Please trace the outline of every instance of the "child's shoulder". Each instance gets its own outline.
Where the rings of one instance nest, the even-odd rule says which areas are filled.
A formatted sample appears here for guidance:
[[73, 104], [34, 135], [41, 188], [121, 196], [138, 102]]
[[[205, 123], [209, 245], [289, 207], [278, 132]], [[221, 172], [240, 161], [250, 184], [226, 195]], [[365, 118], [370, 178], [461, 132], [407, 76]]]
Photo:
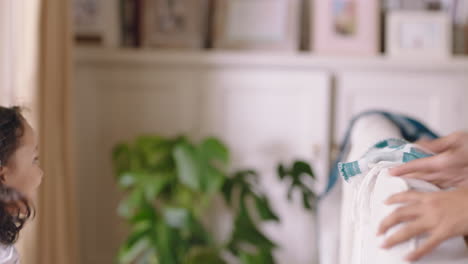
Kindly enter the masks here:
[[0, 263], [5, 264], [19, 264], [19, 256], [17, 251], [15, 247], [13, 246], [8, 246], [0, 244]]

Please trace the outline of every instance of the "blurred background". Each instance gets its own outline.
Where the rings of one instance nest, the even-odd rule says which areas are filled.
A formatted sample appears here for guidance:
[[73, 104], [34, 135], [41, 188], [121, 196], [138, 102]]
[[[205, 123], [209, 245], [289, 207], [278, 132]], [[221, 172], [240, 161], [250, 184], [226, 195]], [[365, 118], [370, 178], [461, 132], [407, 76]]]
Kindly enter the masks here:
[[352, 117], [366, 110], [382, 110], [415, 117], [441, 135], [468, 128], [468, 0], [90, 0], [3, 0], [0, 4], [0, 105], [27, 105], [29, 118], [41, 135], [42, 162], [47, 174], [38, 196], [38, 218], [26, 230], [20, 245], [26, 263], [292, 263], [296, 264], [319, 263], [320, 255], [331, 254], [317, 249], [318, 231], [324, 223], [317, 223], [316, 198], [324, 192], [332, 162], [338, 152], [340, 142]]

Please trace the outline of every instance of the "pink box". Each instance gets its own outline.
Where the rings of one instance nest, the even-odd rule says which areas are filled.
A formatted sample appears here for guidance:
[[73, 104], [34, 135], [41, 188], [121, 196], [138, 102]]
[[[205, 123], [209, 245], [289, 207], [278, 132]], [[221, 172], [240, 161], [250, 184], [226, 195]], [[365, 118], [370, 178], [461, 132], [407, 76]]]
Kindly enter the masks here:
[[311, 50], [316, 53], [321, 54], [352, 55], [378, 55], [380, 48], [380, 5], [378, 0], [315, 0], [312, 7], [311, 26], [312, 45]]

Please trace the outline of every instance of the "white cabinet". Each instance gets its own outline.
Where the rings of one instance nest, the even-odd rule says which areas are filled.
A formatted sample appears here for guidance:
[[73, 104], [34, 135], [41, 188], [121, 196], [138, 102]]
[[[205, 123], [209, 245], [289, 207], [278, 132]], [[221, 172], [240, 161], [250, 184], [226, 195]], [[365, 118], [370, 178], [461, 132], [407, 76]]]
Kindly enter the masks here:
[[316, 242], [314, 216], [303, 209], [301, 197], [295, 196], [292, 204], [287, 201], [287, 185], [279, 181], [275, 170], [279, 161], [290, 162], [295, 158], [313, 162], [316, 175], [323, 180], [328, 169], [329, 127], [330, 88], [328, 76], [324, 73], [296, 70], [291, 71], [244, 69], [205, 73], [200, 84], [204, 88], [203, 133], [218, 136], [228, 144], [232, 152], [236, 167], [257, 169], [261, 176], [262, 189], [267, 192], [273, 207], [282, 221], [278, 224], [268, 224], [262, 227], [270, 237], [279, 244], [280, 248], [276, 253], [278, 263], [287, 263], [304, 264], [315, 263], [316, 253], [314, 249]]
[[171, 136], [182, 133], [190, 135], [198, 128], [198, 94], [193, 72], [183, 70], [145, 69], [134, 69], [126, 67], [82, 67], [76, 72], [75, 97], [77, 101], [76, 127], [77, 157], [77, 169], [79, 194], [80, 226], [82, 243], [81, 248], [84, 263], [113, 263], [118, 249], [125, 236], [125, 225], [120, 220], [116, 213], [117, 205], [120, 199], [121, 193], [115, 183], [115, 178], [111, 169], [111, 150], [119, 142], [133, 139], [139, 135], [147, 133], [156, 133], [160, 135]]
[[268, 225], [261, 228], [283, 247], [278, 253], [279, 263], [310, 264], [316, 255], [313, 250], [315, 241], [313, 214], [303, 212], [301, 199], [297, 199], [291, 204], [287, 202], [285, 184], [278, 182], [275, 170], [279, 160], [289, 162], [296, 158], [314, 162], [317, 176], [324, 178], [328, 167], [330, 96], [330, 88], [327, 75], [317, 72], [294, 70], [289, 71], [266, 69], [260, 70], [235, 68], [216, 71], [176, 69], [167, 69], [160, 67], [93, 67], [79, 67], [76, 74], [77, 126], [79, 193], [82, 237], [81, 250], [85, 263], [112, 263], [118, 248], [125, 236], [125, 226], [115, 214], [120, 195], [112, 173], [110, 160], [112, 147], [120, 141], [132, 139], [140, 134], [153, 133], [169, 136], [184, 134], [196, 138], [215, 135], [226, 141], [232, 152], [235, 167], [256, 169], [260, 174], [263, 185], [282, 221], [280, 225]]
[[[468, 121], [465, 116], [468, 112], [468, 63], [464, 60], [456, 59], [435, 65], [417, 62], [402, 62], [378, 58], [348, 59], [313, 57], [302, 55], [266, 55], [203, 53], [178, 53], [143, 51], [78, 52], [75, 77], [77, 165], [82, 264], [112, 263], [126, 230], [114, 211], [121, 195], [115, 184], [110, 165], [111, 149], [118, 141], [131, 139], [142, 133], [155, 133], [170, 136], [183, 133], [195, 138], [213, 135], [221, 138], [229, 145], [235, 167], [256, 169], [260, 173], [262, 183], [282, 221], [280, 225], [268, 224], [261, 228], [283, 247], [277, 252], [278, 264], [294, 263], [299, 264], [314, 263], [318, 256], [314, 251], [316, 240], [314, 217], [304, 211], [298, 198], [292, 204], [285, 202], [286, 191], [283, 184], [278, 181], [275, 170], [278, 162], [302, 159], [312, 162], [319, 181], [318, 189], [323, 189], [330, 162], [330, 145], [332, 137], [338, 142], [352, 117], [364, 110], [379, 109], [397, 112], [413, 116], [423, 121], [442, 135], [460, 129], [468, 129]], [[321, 230], [326, 235], [339, 230], [331, 230], [332, 215], [323, 221], [330, 228]], [[330, 250], [322, 250], [323, 255], [333, 255]]]
[[423, 72], [393, 73], [384, 72], [362, 73], [345, 73], [340, 76], [337, 92], [336, 105], [336, 123], [335, 139], [336, 143], [343, 136], [349, 121], [353, 116], [363, 111], [372, 110], [384, 110], [408, 115], [422, 121], [437, 132], [443, 135], [468, 127], [468, 120], [465, 116], [468, 112], [466, 105], [468, 98], [468, 76], [464, 74], [444, 74], [421, 71]]
[[228, 142], [230, 148], [236, 153], [235, 157], [239, 164], [248, 164], [252, 158], [259, 159], [265, 158], [271, 161], [295, 157], [314, 161], [319, 175], [325, 174], [328, 170], [328, 153], [330, 110], [330, 95], [331, 89], [328, 75], [324, 73], [306, 71], [254, 70], [230, 70], [203, 74], [200, 85], [204, 91], [202, 97], [203, 113], [203, 134], [215, 134]]

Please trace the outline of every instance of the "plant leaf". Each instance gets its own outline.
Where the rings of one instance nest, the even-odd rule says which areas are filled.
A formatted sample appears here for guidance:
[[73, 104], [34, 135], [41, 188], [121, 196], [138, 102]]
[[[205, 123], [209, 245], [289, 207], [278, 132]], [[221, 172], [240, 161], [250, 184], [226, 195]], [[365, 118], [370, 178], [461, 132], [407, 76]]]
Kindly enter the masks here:
[[226, 264], [226, 263], [220, 256], [218, 251], [212, 248], [204, 247], [193, 247], [188, 254], [186, 261], [184, 261], [184, 264]]
[[181, 208], [165, 208], [164, 211], [164, 215], [165, 221], [170, 227], [175, 228], [179, 228], [179, 229], [187, 226], [189, 221], [189, 213], [187, 209]]
[[134, 174], [128, 172], [123, 172], [118, 180], [118, 183], [121, 188], [126, 189], [131, 187], [135, 184], [136, 180]]
[[137, 210], [141, 205], [143, 198], [144, 195], [142, 190], [140, 189], [135, 189], [130, 193], [128, 197], [124, 199], [120, 202], [117, 210], [119, 215], [124, 218], [127, 219], [131, 218], [135, 213]]
[[146, 179], [143, 186], [141, 188], [145, 189], [144, 190], [146, 200], [150, 203], [153, 203], [162, 190], [168, 185], [174, 176], [173, 177], [171, 173], [156, 173], [152, 174], [149, 174]]
[[239, 213], [236, 218], [234, 230], [232, 240], [233, 238], [234, 243], [239, 244], [240, 242], [244, 242], [249, 244], [252, 246], [259, 247], [267, 249], [272, 249], [276, 247], [276, 245], [262, 233], [260, 232], [250, 218], [245, 208], [243, 209], [241, 208]]
[[296, 161], [293, 166], [292, 173], [292, 174], [297, 176], [298, 177], [303, 174], [306, 174], [310, 176], [314, 179], [315, 179], [315, 176], [309, 164], [303, 161]]
[[187, 143], [179, 143], [175, 148], [173, 152], [174, 157], [176, 162], [177, 171], [177, 175], [180, 181], [192, 189], [198, 191], [200, 190], [199, 171], [195, 149]]
[[155, 249], [153, 248], [149, 248], [144, 251], [143, 256], [139, 258], [135, 264], [159, 264], [158, 258], [157, 257], [157, 253]]
[[141, 136], [137, 138], [135, 145], [135, 149], [138, 150], [140, 156], [142, 160], [143, 166], [148, 169], [154, 169], [171, 166], [172, 158], [171, 153], [173, 146], [173, 142], [158, 136]]
[[226, 177], [221, 171], [215, 168], [211, 167], [208, 167], [203, 170], [202, 175], [202, 182], [203, 190], [209, 194], [211, 195], [218, 192], [222, 187]]
[[311, 210], [314, 208], [311, 205], [310, 199], [309, 195], [308, 195], [305, 193], [303, 193], [302, 197], [304, 209], [305, 208], [309, 210]]
[[112, 152], [112, 156], [114, 168], [114, 172], [119, 178], [123, 172], [130, 170], [131, 162], [131, 152], [130, 147], [128, 144], [122, 143], [115, 146]]
[[215, 138], [206, 138], [202, 143], [200, 148], [202, 154], [206, 160], [206, 161], [211, 162], [214, 160], [221, 162], [222, 165], [227, 166], [229, 161], [229, 153], [227, 148], [222, 142]]
[[263, 196], [264, 197], [255, 196], [255, 201], [256, 207], [259, 213], [262, 220], [269, 221], [279, 221], [279, 219], [277, 215], [273, 212], [271, 208], [268, 200], [267, 197]]
[[275, 263], [273, 257], [271, 253], [271, 251], [262, 249], [256, 251], [256, 253], [252, 253], [242, 252], [241, 255], [241, 263], [244, 264], [270, 264]]
[[154, 208], [147, 204], [144, 204], [130, 219], [130, 224], [131, 222], [134, 228], [140, 227], [138, 226], [141, 225], [146, 225], [150, 222], [152, 224], [155, 220], [157, 216], [157, 214]]
[[149, 233], [145, 230], [140, 231], [132, 233], [126, 242], [123, 246], [119, 251], [118, 256], [118, 262], [124, 264], [130, 263], [134, 260], [148, 248], [150, 244], [148, 238], [144, 237]]
[[292, 201], [294, 191], [297, 190], [301, 192], [302, 199], [302, 203], [304, 208], [312, 211], [316, 209], [314, 205], [317, 198], [313, 189], [304, 182], [306, 179], [300, 176], [307, 176], [314, 180], [315, 180], [315, 176], [311, 167], [307, 162], [301, 161], [295, 161], [293, 164], [292, 169], [289, 169], [281, 164], [278, 168], [278, 175], [281, 180], [291, 179], [291, 182], [288, 188], [287, 197], [289, 201]]
[[153, 235], [154, 240], [157, 246], [157, 250], [159, 258], [161, 263], [174, 264], [179, 264], [180, 253], [177, 249], [183, 242], [175, 231], [171, 228], [163, 221], [160, 220], [155, 223], [155, 232]]
[[278, 165], [277, 170], [279, 177], [281, 180], [285, 178], [284, 177], [289, 173], [286, 170], [286, 169], [283, 164], [279, 164], [281, 165]]
[[234, 180], [231, 178], [227, 178], [224, 182], [223, 186], [222, 187], [222, 193], [225, 200], [228, 205], [233, 206], [232, 199], [232, 194], [235, 184]]

